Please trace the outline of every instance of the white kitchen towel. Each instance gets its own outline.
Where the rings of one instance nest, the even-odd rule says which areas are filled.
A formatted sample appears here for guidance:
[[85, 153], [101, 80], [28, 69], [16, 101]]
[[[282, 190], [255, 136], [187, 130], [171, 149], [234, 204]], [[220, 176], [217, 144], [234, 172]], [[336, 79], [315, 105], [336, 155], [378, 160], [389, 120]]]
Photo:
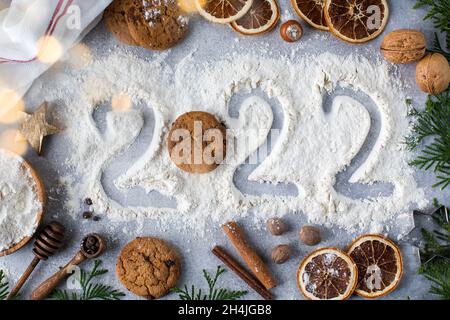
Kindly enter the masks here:
[[96, 23], [104, 10], [112, 0], [0, 0], [0, 114], [5, 113], [16, 104], [18, 99], [25, 94], [35, 79], [48, 69], [52, 64], [83, 37]]

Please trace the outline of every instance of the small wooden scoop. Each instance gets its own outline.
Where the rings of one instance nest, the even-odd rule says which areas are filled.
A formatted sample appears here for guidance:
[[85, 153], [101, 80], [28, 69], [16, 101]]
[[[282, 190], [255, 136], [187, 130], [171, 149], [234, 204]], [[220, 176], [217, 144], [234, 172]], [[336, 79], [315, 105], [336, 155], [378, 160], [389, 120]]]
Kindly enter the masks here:
[[102, 237], [97, 234], [89, 234], [82, 240], [81, 244], [81, 248], [70, 262], [52, 276], [46, 280], [39, 286], [34, 290], [31, 296], [31, 300], [40, 300], [44, 299], [53, 292], [60, 282], [69, 276], [70, 276], [73, 267], [80, 264], [86, 260], [96, 258], [102, 254], [105, 249], [106, 245], [105, 241]]

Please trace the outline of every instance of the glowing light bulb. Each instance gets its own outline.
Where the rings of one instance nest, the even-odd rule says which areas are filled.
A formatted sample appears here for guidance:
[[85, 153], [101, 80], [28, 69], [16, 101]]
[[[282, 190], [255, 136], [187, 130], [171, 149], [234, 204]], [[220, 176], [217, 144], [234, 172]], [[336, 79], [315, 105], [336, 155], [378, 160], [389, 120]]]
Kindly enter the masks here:
[[73, 68], [78, 69], [82, 69], [89, 65], [92, 61], [93, 60], [92, 53], [90, 49], [87, 45], [80, 43], [76, 45], [68, 52], [66, 57], [68, 61], [67, 61]]
[[16, 122], [21, 118], [21, 114], [24, 110], [24, 102], [18, 94], [13, 90], [8, 89], [0, 91], [0, 123], [9, 124]]
[[[178, 0], [178, 4], [181, 10], [185, 12], [186, 13], [194, 13], [198, 11], [196, 6], [195, 4], [195, 0]], [[206, 0], [200, 0], [200, 4], [203, 8], [204, 4], [205, 6]]]
[[19, 155], [23, 155], [27, 152], [28, 144], [25, 139], [20, 139], [21, 135], [17, 129], [8, 129], [1, 132], [0, 133], [0, 148], [6, 149], [11, 151]]
[[39, 51], [37, 57], [37, 59], [43, 63], [48, 64], [53, 64], [61, 58], [63, 54], [63, 46], [55, 37], [51, 36], [42, 36], [38, 41], [38, 47]]
[[131, 109], [132, 105], [132, 101], [128, 94], [126, 93], [121, 93], [114, 96], [113, 97], [111, 103], [112, 108], [114, 111], [125, 112]]

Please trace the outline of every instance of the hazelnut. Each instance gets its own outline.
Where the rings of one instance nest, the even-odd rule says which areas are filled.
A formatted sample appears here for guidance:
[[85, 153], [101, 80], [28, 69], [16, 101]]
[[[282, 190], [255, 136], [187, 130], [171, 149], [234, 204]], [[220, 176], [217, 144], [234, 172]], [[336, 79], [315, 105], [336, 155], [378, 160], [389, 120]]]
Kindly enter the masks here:
[[316, 227], [312, 226], [303, 226], [300, 231], [300, 238], [303, 243], [309, 246], [313, 246], [319, 244], [321, 241], [321, 236], [320, 229]]
[[301, 38], [303, 33], [303, 29], [301, 25], [298, 21], [294, 20], [289, 20], [281, 25], [280, 32], [282, 39], [288, 42], [293, 42], [297, 41]]
[[436, 53], [429, 54], [419, 62], [416, 68], [416, 80], [417, 84], [421, 90], [427, 93], [432, 94], [438, 94], [444, 91], [448, 88], [450, 80], [450, 69], [449, 64], [447, 60], [442, 54]]
[[287, 229], [287, 227], [285, 223], [281, 219], [277, 218], [271, 218], [266, 223], [268, 231], [273, 235], [278, 236], [282, 235]]
[[381, 45], [381, 51], [385, 59], [395, 64], [405, 64], [420, 60], [425, 55], [426, 47], [426, 41], [424, 35], [420, 31], [405, 29], [399, 29], [401, 30], [396, 30], [387, 34], [384, 38]]
[[291, 254], [291, 250], [289, 246], [287, 245], [278, 245], [272, 250], [272, 254], [271, 254], [273, 262], [278, 263], [276, 264], [281, 264], [285, 262], [290, 259]]

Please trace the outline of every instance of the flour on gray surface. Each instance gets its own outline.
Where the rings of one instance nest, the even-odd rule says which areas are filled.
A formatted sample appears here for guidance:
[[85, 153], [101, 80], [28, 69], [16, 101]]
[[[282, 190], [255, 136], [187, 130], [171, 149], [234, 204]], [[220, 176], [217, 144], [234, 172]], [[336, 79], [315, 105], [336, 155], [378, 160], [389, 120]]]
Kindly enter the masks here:
[[8, 249], [20, 242], [24, 238], [33, 234], [37, 226], [36, 222], [38, 215], [42, 210], [42, 203], [40, 202], [36, 193], [37, 186], [30, 171], [24, 167], [22, 158], [3, 149], [0, 149], [0, 251]]
[[[342, 57], [327, 53], [322, 55], [272, 59], [253, 55], [233, 55], [210, 61], [198, 61], [192, 53], [172, 67], [164, 62], [164, 54], [150, 62], [119, 50], [108, 57], [95, 61], [84, 70], [71, 70], [52, 75], [52, 80], [56, 87], [49, 89], [42, 82], [35, 85], [32, 92], [61, 105], [58, 115], [66, 128], [64, 135], [71, 147], [66, 162], [79, 179], [65, 178], [64, 182], [69, 184], [69, 207], [74, 214], [78, 214], [80, 197], [87, 196], [92, 198], [97, 212], [106, 212], [112, 220], [141, 220], [152, 217], [164, 227], [191, 228], [202, 231], [209, 222], [216, 224], [251, 213], [260, 222], [268, 217], [294, 211], [305, 215], [312, 223], [337, 225], [351, 231], [366, 229], [375, 232], [387, 231], [387, 222], [398, 216], [409, 216], [410, 206], [424, 207], [426, 202], [423, 190], [417, 187], [412, 170], [408, 165], [408, 153], [401, 142], [410, 130], [400, 81], [389, 72], [389, 67], [380, 61], [373, 63], [362, 57], [352, 56]], [[238, 141], [249, 132], [256, 132], [248, 152], [233, 154], [227, 162], [210, 174], [194, 175], [182, 172], [170, 161], [165, 142], [170, 124], [180, 115], [191, 110], [201, 110], [213, 113], [224, 122], [234, 135], [234, 140]], [[118, 95], [130, 97], [133, 106], [142, 102], [154, 112], [155, 127], [152, 141], [139, 157], [114, 183], [119, 190], [145, 189], [148, 193], [155, 191], [176, 199], [176, 208], [127, 206], [111, 200], [105, 192], [101, 182], [102, 174], [118, 154], [126, 153], [139, 136], [144, 123], [142, 114], [134, 108], [127, 112], [112, 110], [107, 113], [105, 133], [99, 131], [92, 115], [97, 106], [107, 104]], [[365, 93], [377, 105], [382, 121], [381, 132], [373, 149], [365, 162], [351, 177], [350, 182], [369, 184], [381, 182], [393, 184], [393, 195], [362, 199], [350, 199], [334, 189], [336, 175], [347, 167], [363, 146], [371, 125], [370, 115], [362, 104], [351, 97], [339, 96], [334, 99], [330, 113], [323, 111], [323, 96], [337, 87], [344, 87]], [[269, 156], [249, 175], [249, 180], [274, 183], [292, 183], [298, 188], [298, 196], [246, 195], [236, 188], [233, 182], [234, 173], [250, 154], [265, 142], [273, 121], [273, 115], [269, 103], [254, 93], [256, 89], [263, 91], [270, 98], [277, 99], [283, 113], [284, 123], [277, 142]], [[228, 109], [234, 95], [248, 92], [248, 97], [240, 106], [238, 119], [230, 117]]]

